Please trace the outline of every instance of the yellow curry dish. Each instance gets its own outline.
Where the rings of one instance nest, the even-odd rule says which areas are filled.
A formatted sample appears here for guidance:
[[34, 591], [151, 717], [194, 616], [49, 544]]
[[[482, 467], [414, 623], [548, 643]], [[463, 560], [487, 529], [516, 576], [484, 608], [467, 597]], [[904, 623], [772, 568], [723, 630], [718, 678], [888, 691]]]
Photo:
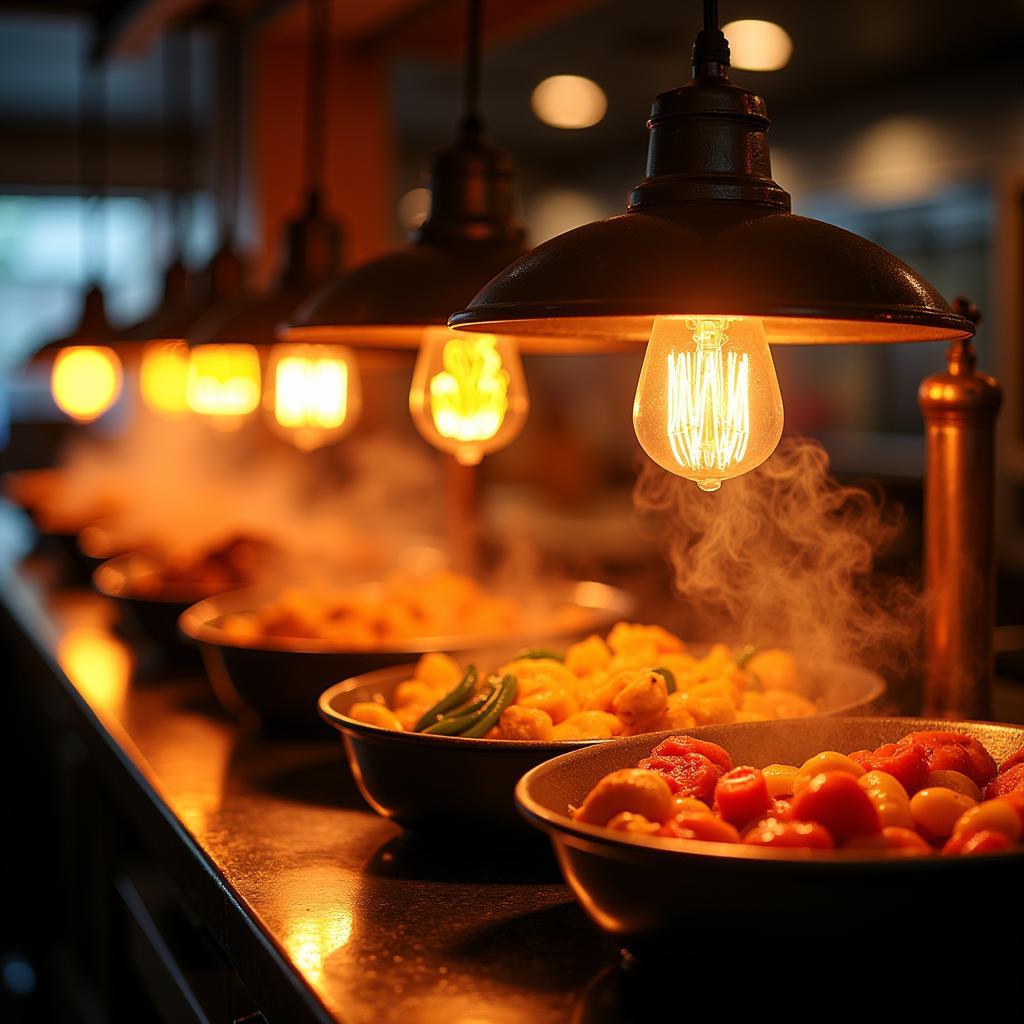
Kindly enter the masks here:
[[447, 654], [429, 653], [420, 658], [408, 679], [396, 685], [388, 701], [381, 695], [352, 705], [347, 717], [359, 722], [388, 729], [461, 737], [529, 741], [580, 741], [724, 723], [806, 717], [819, 713], [793, 655], [784, 649], [738, 650], [720, 642], [701, 655], [691, 652], [683, 641], [660, 626], [619, 622], [604, 638], [595, 634], [569, 647], [563, 654], [548, 650], [528, 649], [487, 676], [479, 676], [475, 666], [463, 667]]

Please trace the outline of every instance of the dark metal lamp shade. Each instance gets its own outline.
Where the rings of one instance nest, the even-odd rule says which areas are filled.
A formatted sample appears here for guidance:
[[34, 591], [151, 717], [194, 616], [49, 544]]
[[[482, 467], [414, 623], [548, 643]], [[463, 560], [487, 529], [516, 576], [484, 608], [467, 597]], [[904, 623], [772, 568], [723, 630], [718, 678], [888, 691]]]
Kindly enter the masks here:
[[972, 335], [974, 326], [953, 312], [933, 286], [886, 250], [846, 230], [790, 213], [790, 196], [772, 180], [766, 133], [769, 124], [763, 99], [731, 83], [724, 63], [696, 65], [691, 83], [657, 97], [652, 110], [646, 178], [633, 190], [626, 214], [568, 231], [525, 254], [490, 281], [463, 310], [449, 318], [451, 327], [474, 331], [646, 342], [655, 317], [717, 314], [763, 318], [768, 342], [808, 344], [932, 341]]

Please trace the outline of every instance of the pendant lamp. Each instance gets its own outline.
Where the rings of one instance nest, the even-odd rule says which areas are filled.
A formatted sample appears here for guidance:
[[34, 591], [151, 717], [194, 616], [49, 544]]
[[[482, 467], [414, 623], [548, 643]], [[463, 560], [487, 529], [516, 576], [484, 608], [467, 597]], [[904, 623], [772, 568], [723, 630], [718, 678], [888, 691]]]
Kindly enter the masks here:
[[[121, 359], [110, 343], [116, 333], [107, 319], [103, 291], [95, 282], [85, 293], [80, 319], [67, 337], [48, 343], [31, 358], [31, 365], [48, 367], [51, 396], [58, 408], [71, 419], [81, 423], [93, 422], [113, 407], [122, 392], [123, 372]], [[87, 138], [90, 105], [99, 134], [105, 134], [106, 118], [106, 78], [104, 72], [94, 72], [96, 93], [90, 104], [89, 87], [90, 69], [83, 63], [79, 88], [79, 156], [82, 180], [88, 184], [93, 205], [97, 205], [106, 177], [105, 156], [106, 140], [102, 138], [97, 145]], [[106, 249], [106, 215], [101, 215], [102, 222], [96, 236], [101, 254]], [[82, 245], [88, 265], [89, 242], [88, 217], [85, 213], [82, 226]], [[94, 263], [102, 264], [102, 254]]]
[[511, 159], [488, 141], [479, 110], [482, 6], [480, 0], [468, 0], [463, 109], [455, 144], [438, 153], [433, 163], [430, 214], [405, 247], [362, 265], [331, 281], [300, 306], [283, 334], [287, 341], [342, 342], [358, 349], [419, 350], [409, 407], [417, 427], [430, 443], [465, 464], [478, 463], [483, 455], [509, 443], [521, 430], [528, 411], [528, 396], [516, 339], [491, 335], [457, 336], [446, 328], [449, 312], [465, 304], [481, 285], [525, 251], [525, 231], [517, 215], [518, 196]]
[[334, 344], [280, 343], [277, 332], [303, 298], [341, 270], [342, 229], [324, 213], [322, 201], [325, 151], [327, 80], [330, 31], [328, 0], [309, 0], [306, 117], [306, 208], [302, 215], [290, 222], [286, 230], [280, 271], [272, 288], [265, 295], [242, 295], [214, 310], [196, 324], [189, 337], [194, 345], [256, 345], [265, 358], [263, 393], [264, 414], [270, 429], [302, 450], [311, 450], [338, 441], [349, 433], [358, 420], [361, 407], [361, 388], [355, 356], [349, 348]]
[[250, 341], [215, 342], [200, 339], [200, 326], [204, 320], [231, 308], [246, 292], [246, 270], [234, 247], [234, 232], [240, 199], [242, 147], [240, 135], [242, 88], [242, 26], [229, 17], [221, 27], [219, 54], [219, 98], [222, 121], [231, 126], [230, 137], [231, 167], [222, 183], [220, 209], [222, 243], [204, 275], [203, 315], [193, 320], [186, 337], [189, 345], [185, 398], [189, 410], [219, 430], [235, 431], [256, 412], [260, 405], [262, 373], [259, 352]]
[[789, 195], [773, 181], [766, 133], [769, 123], [763, 99], [729, 81], [729, 46], [718, 26], [717, 2], [704, 0], [704, 27], [695, 40], [692, 81], [655, 99], [651, 113], [646, 177], [631, 192], [626, 214], [573, 229], [536, 247], [496, 275], [448, 324], [455, 329], [504, 335], [568, 335], [649, 343], [634, 405], [634, 425], [643, 448], [661, 466], [712, 491], [725, 479], [753, 468], [772, 452], [782, 429], [782, 408], [769, 345], [930, 341], [968, 337], [974, 331], [918, 273], [882, 248], [848, 231], [791, 213]]

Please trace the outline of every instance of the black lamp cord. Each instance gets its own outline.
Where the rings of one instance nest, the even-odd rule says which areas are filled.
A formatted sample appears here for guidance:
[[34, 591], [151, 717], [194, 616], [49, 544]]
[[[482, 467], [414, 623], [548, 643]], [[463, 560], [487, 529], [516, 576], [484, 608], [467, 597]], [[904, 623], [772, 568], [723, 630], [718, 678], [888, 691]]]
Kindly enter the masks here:
[[692, 61], [694, 77], [723, 75], [730, 65], [730, 52], [727, 39], [719, 27], [717, 0], [703, 0], [703, 26], [696, 36], [693, 49]]
[[[107, 78], [105, 68], [93, 62], [87, 52], [82, 59], [79, 81], [78, 152], [80, 169], [79, 178], [83, 185], [84, 197], [81, 220], [82, 228], [81, 248], [85, 277], [94, 284], [101, 282], [106, 264], [107, 222], [106, 213], [102, 200], [106, 191], [107, 175], [107, 131], [106, 100]], [[95, 122], [95, 136], [90, 130], [90, 121]], [[89, 231], [90, 222], [94, 223], [96, 231]]]
[[[171, 263], [183, 258], [190, 219], [190, 189], [193, 179], [193, 136], [191, 33], [189, 29], [179, 32], [169, 32], [164, 38], [161, 52], [163, 76], [162, 173], [163, 182], [170, 195], [171, 215]], [[186, 138], [181, 146], [175, 147], [173, 132], [175, 122], [179, 114], [187, 127]]]
[[330, 10], [328, 0], [309, 0], [308, 7], [309, 27], [307, 65], [306, 127], [306, 178], [310, 207], [315, 210], [320, 204], [326, 169], [326, 126], [330, 37]]
[[483, 134], [484, 128], [480, 108], [482, 44], [482, 16], [483, 0], [467, 0], [466, 42], [465, 47], [463, 73], [463, 110], [460, 127], [460, 135], [464, 141], [477, 141]]

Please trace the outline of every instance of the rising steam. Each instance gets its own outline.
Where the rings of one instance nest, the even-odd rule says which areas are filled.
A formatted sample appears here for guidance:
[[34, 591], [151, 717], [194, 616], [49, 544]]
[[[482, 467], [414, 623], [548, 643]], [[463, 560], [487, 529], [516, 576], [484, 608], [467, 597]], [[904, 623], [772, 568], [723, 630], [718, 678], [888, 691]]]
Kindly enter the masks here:
[[904, 529], [903, 510], [886, 505], [863, 488], [842, 485], [829, 475], [829, 457], [819, 443], [805, 439], [786, 438], [769, 459], [756, 470], [726, 483], [718, 493], [706, 494], [690, 483], [647, 463], [633, 491], [637, 511], [654, 522], [673, 569], [675, 586], [702, 637], [789, 648], [805, 660], [854, 662], [878, 670], [903, 668], [916, 658], [921, 616], [921, 596], [902, 579], [877, 572], [876, 559]]

